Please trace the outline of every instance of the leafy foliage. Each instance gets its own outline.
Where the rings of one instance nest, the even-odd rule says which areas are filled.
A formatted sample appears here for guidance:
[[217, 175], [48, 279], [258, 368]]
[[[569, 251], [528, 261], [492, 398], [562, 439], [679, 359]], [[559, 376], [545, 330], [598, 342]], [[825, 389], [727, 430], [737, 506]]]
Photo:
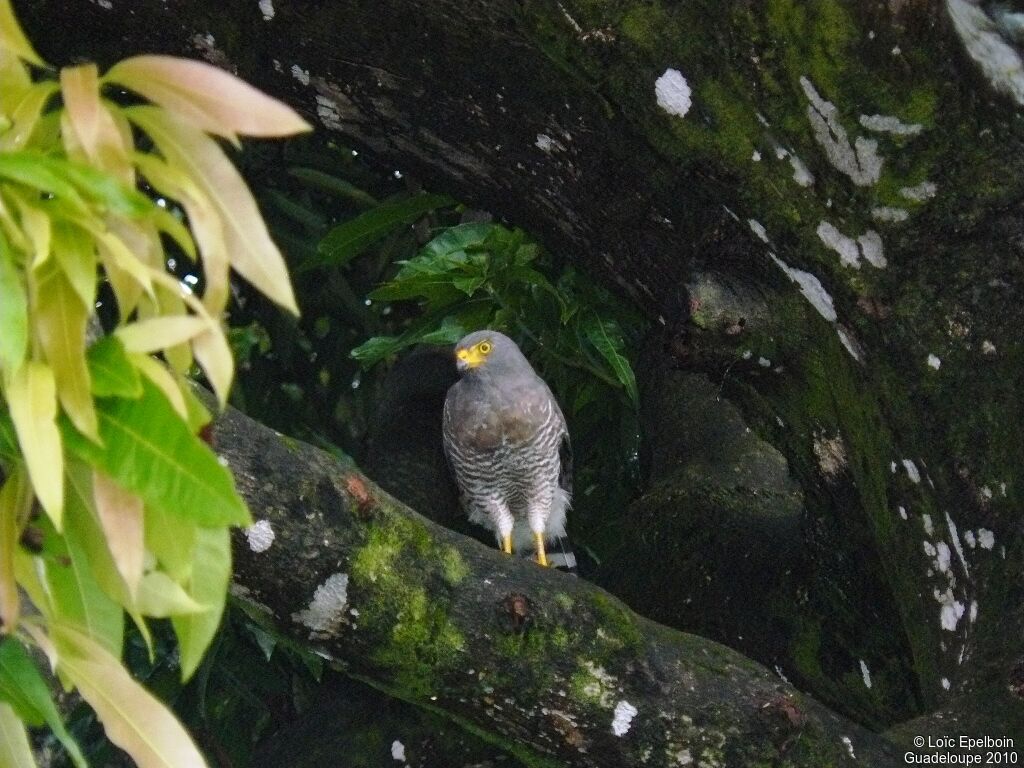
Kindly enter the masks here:
[[[63, 69], [57, 82], [31, 67], [44, 66], [16, 22], [8, 0], [0, 0], [0, 313], [0, 731], [0, 764], [33, 764], [23, 728], [47, 724], [78, 767], [86, 764], [82, 752], [62, 724], [28, 646], [42, 650], [65, 686], [74, 686], [101, 720], [108, 736], [142, 766], [203, 766], [203, 756], [164, 705], [135, 681], [121, 663], [126, 612], [151, 648], [150, 618], [169, 618], [178, 641], [182, 677], [194, 674], [221, 621], [230, 573], [229, 526], [248, 524], [250, 516], [227, 471], [197, 433], [210, 418], [185, 379], [197, 363], [223, 404], [233, 383], [234, 363], [221, 318], [227, 304], [230, 268], [283, 308], [298, 313], [287, 272], [249, 190], [212, 134], [237, 144], [239, 135], [282, 136], [309, 128], [292, 110], [213, 66], [161, 56], [140, 56], [120, 62], [102, 77], [91, 63]], [[170, 255], [201, 261], [204, 283], [201, 296], [166, 270]], [[95, 341], [97, 295], [116, 309], [112, 334]], [[124, 88], [153, 103], [119, 107]], [[22, 615], [21, 594], [28, 596], [39, 615]]]

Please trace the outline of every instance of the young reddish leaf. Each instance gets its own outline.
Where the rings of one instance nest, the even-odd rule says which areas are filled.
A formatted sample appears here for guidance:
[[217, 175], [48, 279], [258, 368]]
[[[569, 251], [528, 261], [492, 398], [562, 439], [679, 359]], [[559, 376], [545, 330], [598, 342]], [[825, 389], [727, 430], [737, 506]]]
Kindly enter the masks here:
[[55, 261], [50, 259], [36, 272], [33, 289], [35, 310], [34, 316], [35, 330], [44, 354], [53, 371], [57, 387], [57, 394], [64, 410], [78, 429], [92, 440], [98, 440], [97, 423], [91, 392], [90, 378], [85, 357], [85, 339], [89, 310], [84, 306]]
[[15, 16], [9, 0], [0, 0], [0, 49], [5, 49], [31, 64], [42, 67], [46, 64], [35, 51], [22, 30]]
[[109, 70], [104, 79], [135, 91], [172, 113], [173, 117], [187, 122], [202, 130], [236, 141], [236, 134], [266, 137], [280, 137], [311, 130], [311, 126], [287, 105], [264, 94], [228, 72], [203, 62], [160, 55], [142, 55], [123, 60]]
[[93, 498], [99, 521], [114, 563], [128, 590], [131, 600], [135, 601], [142, 576], [145, 550], [143, 504], [139, 497], [123, 489], [102, 472], [94, 471], [92, 480]]
[[35, 762], [24, 725], [11, 707], [7, 704], [0, 702], [0, 766], [7, 768], [35, 768]]
[[250, 191], [242, 178], [216, 142], [199, 131], [169, 119], [166, 113], [152, 107], [134, 107], [125, 111], [128, 117], [148, 134], [168, 163], [185, 173], [211, 202], [222, 222], [228, 257], [235, 270], [271, 300], [297, 315], [298, 310], [283, 258], [270, 236]]
[[36, 361], [29, 361], [12, 374], [6, 388], [6, 398], [36, 496], [56, 527], [60, 530], [63, 506], [63, 458], [61, 436], [56, 424], [57, 404], [56, 385], [52, 369], [46, 364]]
[[224, 528], [198, 528], [191, 577], [187, 585], [188, 592], [197, 601], [205, 606], [207, 610], [196, 614], [172, 617], [172, 621], [179, 643], [182, 680], [188, 680], [195, 671], [218, 628], [222, 616], [231, 575], [231, 552], [229, 531]]
[[[61, 89], [69, 130], [64, 131], [65, 146], [70, 156], [74, 156], [76, 148], [80, 148], [90, 163], [96, 167], [111, 173], [125, 183], [132, 183], [132, 168], [128, 160], [128, 152], [121, 133], [107, 108], [100, 100], [98, 72], [95, 64], [86, 64], [62, 68], [60, 75]], [[77, 142], [70, 144], [72, 133]]]
[[58, 669], [74, 683], [85, 700], [93, 707], [111, 741], [129, 754], [140, 768], [205, 768], [204, 759], [186, 731], [165, 706], [130, 676], [117, 658], [89, 638], [72, 629], [58, 625], [53, 630], [61, 651]]

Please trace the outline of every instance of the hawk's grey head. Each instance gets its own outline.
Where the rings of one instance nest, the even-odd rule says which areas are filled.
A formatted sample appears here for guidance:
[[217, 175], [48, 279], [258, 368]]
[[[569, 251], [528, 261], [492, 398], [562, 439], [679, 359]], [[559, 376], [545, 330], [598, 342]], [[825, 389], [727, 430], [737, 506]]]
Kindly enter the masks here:
[[482, 330], [468, 334], [455, 345], [456, 366], [463, 376], [491, 376], [506, 377], [512, 375], [534, 374], [532, 368], [514, 341], [502, 333], [492, 330]]

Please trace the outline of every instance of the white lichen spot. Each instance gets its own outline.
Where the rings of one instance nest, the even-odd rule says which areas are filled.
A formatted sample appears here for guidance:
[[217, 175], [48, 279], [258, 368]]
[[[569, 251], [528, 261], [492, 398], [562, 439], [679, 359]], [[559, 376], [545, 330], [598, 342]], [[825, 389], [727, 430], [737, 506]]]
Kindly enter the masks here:
[[758, 366], [765, 368], [771, 368], [771, 360], [764, 357], [758, 357]]
[[877, 268], [883, 268], [887, 265], [887, 261], [883, 253], [883, 243], [880, 235], [875, 230], [868, 230], [863, 235], [859, 236], [857, 241], [861, 249], [862, 254], [864, 258], [868, 263]]
[[965, 606], [960, 602], [955, 599], [951, 589], [947, 588], [943, 593], [936, 589], [932, 593], [941, 606], [940, 611], [940, 622], [943, 630], [953, 632], [956, 630], [957, 624], [964, 614], [965, 610]]
[[926, 535], [930, 536], [934, 536], [934, 527], [932, 519], [928, 513], [923, 514], [921, 519], [922, 525], [925, 531]]
[[835, 478], [847, 464], [846, 448], [841, 436], [827, 437], [821, 434], [816, 434], [814, 438], [813, 449], [822, 473], [829, 478]]
[[836, 331], [841, 343], [848, 353], [859, 363], [863, 363], [864, 359], [862, 348], [849, 331], [843, 325], [836, 325]]
[[997, 350], [994, 344], [989, 340], [983, 340], [981, 347], [982, 353], [986, 355], [995, 355]]
[[983, 528], [979, 528], [977, 532], [977, 537], [979, 545], [984, 549], [989, 550], [993, 549], [995, 542], [995, 538], [994, 534], [991, 530]]
[[899, 191], [904, 198], [914, 202], [922, 203], [932, 198], [937, 194], [938, 188], [936, 184], [930, 181], [924, 181], [912, 187], [902, 187]]
[[612, 724], [612, 731], [616, 736], [621, 737], [625, 735], [629, 730], [633, 719], [636, 715], [638, 711], [633, 705], [624, 700], [620, 700], [615, 707]]
[[908, 476], [912, 483], [916, 484], [920, 483], [921, 477], [919, 472], [914, 462], [909, 459], [903, 459], [902, 464]]
[[941, 360], [933, 353], [928, 355], [927, 360], [927, 365], [931, 368], [938, 371], [941, 366]]
[[943, 541], [939, 541], [936, 545], [936, 557], [935, 564], [940, 573], [945, 573], [949, 571], [951, 553], [948, 545]]
[[974, 623], [977, 619], [978, 611], [979, 606], [977, 600], [972, 600], [969, 610], [969, 619], [970, 623]]
[[943, 689], [946, 690], [950, 690], [951, 684], [948, 678], [943, 677], [940, 682]]
[[767, 231], [761, 223], [753, 219], [749, 219], [748, 223], [752, 232], [761, 240], [767, 244], [769, 241]]
[[840, 738], [842, 742], [845, 746], [849, 754], [852, 759], [856, 759], [856, 757], [853, 746], [852, 741], [849, 736], [844, 736]]
[[872, 683], [869, 669], [865, 661], [862, 658], [859, 663], [863, 681], [865, 686], [869, 689], [872, 687]]
[[348, 574], [338, 573], [332, 575], [316, 588], [313, 598], [308, 608], [292, 614], [292, 620], [305, 626], [310, 630], [310, 638], [315, 639], [326, 639], [335, 633], [339, 624], [344, 618], [347, 601]]
[[551, 137], [550, 135], [541, 133], [537, 135], [534, 145], [545, 153], [549, 154], [554, 151], [566, 151], [565, 145], [558, 140]]
[[[947, 0], [946, 5], [953, 24], [970, 57], [980, 66], [984, 74], [995, 89], [1010, 96], [1020, 105], [1024, 105], [1024, 63], [1015, 48], [1006, 41], [1000, 33], [1000, 25], [986, 14], [984, 8], [974, 0]], [[1004, 23], [1002, 31], [1006, 31]]]
[[302, 68], [297, 64], [293, 64], [290, 69], [292, 76], [300, 82], [303, 86], [308, 86], [310, 82], [310, 76], [309, 71]]
[[922, 546], [925, 553], [928, 557], [934, 558], [936, 555], [936, 549], [934, 545], [929, 541], [926, 540], [922, 542]]
[[269, 549], [275, 538], [275, 533], [272, 528], [271, 523], [267, 520], [260, 520], [256, 522], [245, 531], [248, 543], [251, 550], [256, 553], [262, 553]]
[[687, 749], [683, 749], [675, 754], [675, 761], [677, 765], [684, 766], [690, 766], [693, 762], [693, 758], [691, 752]]
[[859, 268], [860, 251], [856, 241], [840, 232], [834, 225], [824, 219], [817, 228], [817, 233], [822, 242], [829, 248], [837, 252], [843, 265], [855, 268]]
[[903, 520], [908, 520], [908, 515], [906, 510], [904, 506], [898, 506], [898, 513]]
[[958, 532], [957, 526], [947, 511], [945, 516], [952, 543], [966, 575], [970, 576], [969, 568], [964, 553]]
[[792, 180], [802, 187], [809, 187], [814, 184], [815, 178], [806, 165], [797, 155], [791, 153], [789, 156], [789, 161], [793, 171]]
[[757, 162], [761, 161], [761, 154], [758, 150], [754, 150], [752, 154], [751, 159], [753, 162]]
[[893, 116], [873, 115], [869, 116], [861, 114], [859, 118], [860, 124], [865, 128], [874, 132], [887, 133], [899, 136], [915, 136], [923, 130], [922, 124], [908, 124], [903, 122], [897, 117]]
[[799, 286], [800, 291], [820, 315], [829, 322], [836, 321], [837, 315], [832, 298], [815, 275], [788, 265], [772, 253], [771, 258], [790, 279]]
[[264, 20], [268, 21], [274, 18], [275, 14], [275, 11], [272, 0], [259, 0], [258, 5]]
[[974, 549], [976, 545], [976, 540], [974, 532], [968, 529], [964, 534], [964, 538], [969, 548]]
[[692, 104], [691, 98], [692, 94], [690, 87], [680, 71], [669, 68], [657, 80], [655, 84], [655, 90], [658, 105], [669, 114], [684, 117], [688, 112]]
[[404, 763], [406, 761], [405, 748], [401, 741], [395, 739], [391, 746], [391, 755], [393, 760]]
[[879, 182], [884, 161], [877, 153], [877, 141], [858, 136], [851, 147], [847, 132], [839, 119], [838, 109], [820, 95], [808, 78], [802, 76], [799, 81], [810, 103], [807, 112], [816, 139], [823, 148], [830, 163], [846, 175], [858, 186], [869, 186]]
[[334, 102], [328, 97], [319, 94], [316, 96], [317, 108], [317, 114], [324, 126], [329, 129], [334, 130], [342, 130], [344, 126], [342, 122], [337, 108]]
[[886, 206], [880, 206], [872, 209], [871, 214], [876, 221], [888, 223], [900, 223], [906, 221], [909, 217], [909, 212], [901, 208]]

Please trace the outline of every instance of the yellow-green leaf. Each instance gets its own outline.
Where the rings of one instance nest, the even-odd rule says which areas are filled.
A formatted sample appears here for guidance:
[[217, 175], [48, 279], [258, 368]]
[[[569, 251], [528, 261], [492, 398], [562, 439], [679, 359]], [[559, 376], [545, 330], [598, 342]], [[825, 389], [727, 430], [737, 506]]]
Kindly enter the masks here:
[[162, 571], [151, 571], [142, 578], [138, 594], [137, 607], [142, 614], [155, 618], [165, 618], [173, 616], [203, 613], [208, 608], [193, 599], [183, 587]]
[[28, 338], [28, 311], [26, 294], [21, 271], [14, 262], [12, 253], [4, 237], [0, 233], [0, 296], [4, 297], [0, 303], [0, 370], [11, 373], [20, 367], [26, 355]]
[[0, 82], [4, 83], [4, 88], [0, 88], [0, 113], [10, 115], [16, 109], [17, 105], [32, 85], [31, 77], [25, 65], [11, 52], [0, 45]]
[[198, 602], [207, 607], [205, 611], [191, 615], [172, 617], [172, 622], [179, 641], [181, 667], [183, 680], [189, 679], [199, 664], [218, 628], [222, 616], [231, 574], [231, 552], [229, 531], [224, 528], [199, 528], [196, 533], [196, 544], [191, 577], [187, 586], [190, 594]]
[[82, 634], [58, 625], [54, 630], [61, 652], [59, 668], [76, 685], [84, 699], [93, 707], [111, 741], [129, 754], [140, 768], [205, 768], [204, 759], [186, 731], [162, 703], [154, 697], [129, 675], [117, 658]]
[[145, 510], [145, 537], [147, 549], [155, 555], [163, 568], [175, 581], [184, 582], [190, 578], [198, 528], [193, 522], [164, 509], [156, 507], [150, 507]]
[[311, 126], [287, 105], [259, 91], [228, 72], [203, 62], [161, 55], [142, 55], [123, 60], [109, 70], [104, 79], [135, 91], [172, 113], [172, 118], [185, 121], [200, 129], [236, 141], [236, 134], [267, 137], [286, 136], [311, 130]]
[[14, 556], [19, 544], [21, 529], [30, 510], [33, 497], [28, 479], [22, 467], [14, 467], [0, 491], [0, 619], [6, 632], [12, 632], [17, 625], [20, 611], [20, 601], [14, 565]]
[[37, 66], [45, 66], [45, 62], [37, 54], [21, 28], [13, 11], [10, 0], [0, 0], [0, 47], [9, 51], [24, 60]]
[[97, 261], [94, 242], [88, 234], [78, 228], [58, 220], [53, 227], [53, 240], [52, 244], [54, 256], [83, 305], [91, 312], [95, 304], [97, 277]]
[[82, 303], [55, 260], [50, 260], [37, 270], [34, 289], [35, 313], [35, 330], [45, 356], [53, 371], [57, 387], [57, 395], [65, 411], [79, 430], [91, 439], [98, 440], [97, 421], [91, 393], [90, 378], [85, 356], [85, 340], [89, 311]]
[[115, 333], [129, 353], [149, 353], [159, 351], [191, 340], [207, 331], [209, 324], [207, 320], [193, 315], [154, 317], [118, 327]]
[[60, 530], [63, 506], [63, 460], [61, 436], [56, 424], [57, 396], [54, 373], [47, 364], [36, 361], [29, 361], [12, 374], [7, 384], [6, 394], [11, 415], [36, 496], [56, 527]]
[[128, 117], [148, 134], [168, 162], [188, 175], [210, 201], [222, 221], [224, 237], [230, 262], [236, 271], [274, 302], [297, 315], [298, 310], [283, 258], [271, 238], [253, 197], [241, 176], [215, 141], [198, 130], [170, 119], [167, 114], [153, 107], [134, 107], [125, 111]]
[[181, 386], [172, 373], [159, 361], [145, 354], [135, 354], [130, 357], [136, 369], [147, 379], [158, 388], [167, 399], [177, 414], [187, 421], [189, 413], [184, 397], [181, 390]]
[[0, 768], [35, 768], [35, 762], [24, 725], [9, 705], [0, 702]]
[[[44, 81], [26, 88], [9, 116], [13, 124], [8, 131], [0, 135], [0, 150], [13, 151], [24, 148], [33, 134], [46, 105], [59, 88], [54, 82]], [[7, 73], [0, 65], [0, 79]], [[7, 88], [7, 80], [1, 80]]]
[[28, 203], [19, 196], [15, 196], [14, 200], [20, 214], [20, 223], [22, 230], [32, 244], [34, 255], [32, 266], [37, 267], [47, 260], [51, 252], [51, 241], [52, 237], [51, 220], [43, 211]]
[[106, 539], [107, 545], [117, 569], [124, 581], [132, 600], [136, 599], [142, 577], [145, 550], [143, 504], [139, 497], [123, 489], [103, 473], [96, 470], [93, 474], [93, 498], [99, 521]]
[[221, 328], [215, 327], [196, 337], [193, 341], [192, 347], [197, 361], [202, 368], [215, 392], [222, 407], [227, 403], [234, 372], [234, 360], [231, 349]]

